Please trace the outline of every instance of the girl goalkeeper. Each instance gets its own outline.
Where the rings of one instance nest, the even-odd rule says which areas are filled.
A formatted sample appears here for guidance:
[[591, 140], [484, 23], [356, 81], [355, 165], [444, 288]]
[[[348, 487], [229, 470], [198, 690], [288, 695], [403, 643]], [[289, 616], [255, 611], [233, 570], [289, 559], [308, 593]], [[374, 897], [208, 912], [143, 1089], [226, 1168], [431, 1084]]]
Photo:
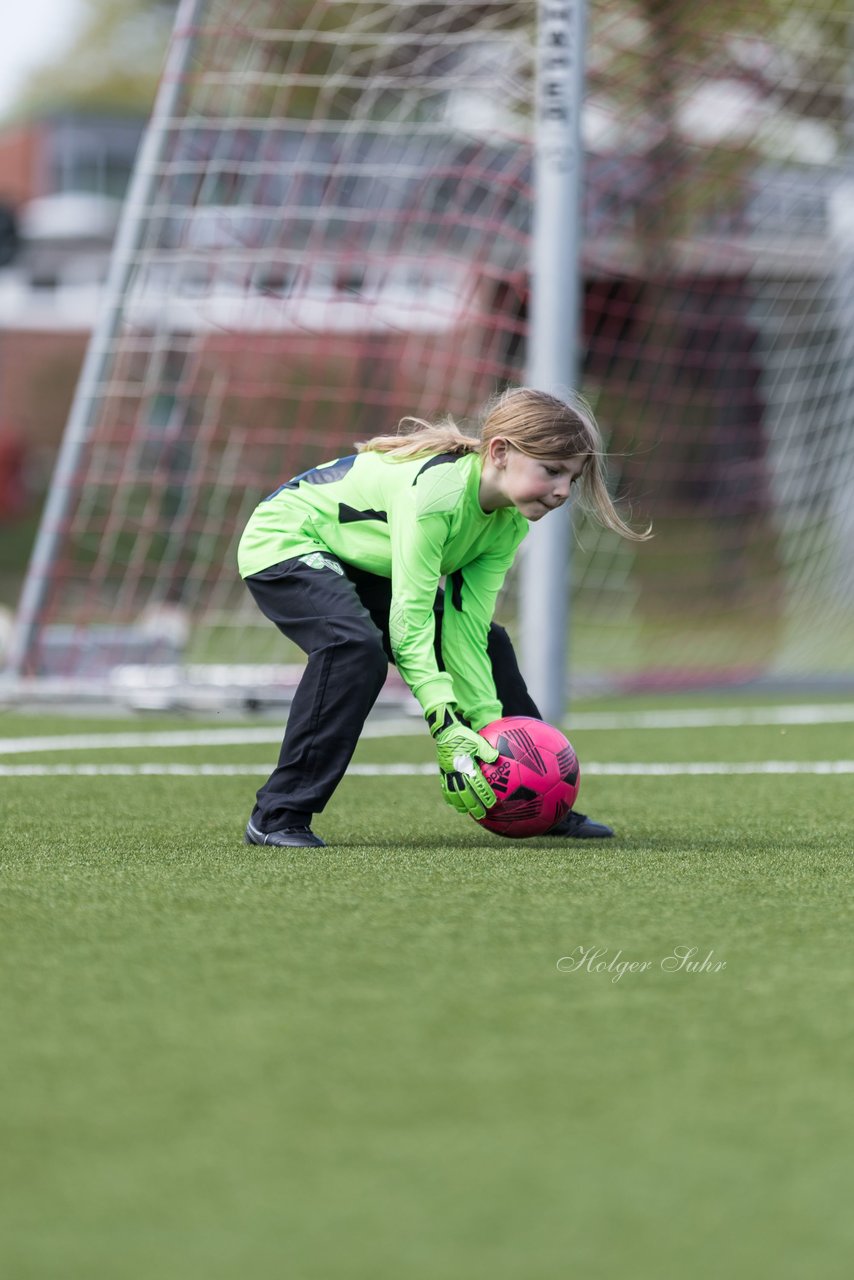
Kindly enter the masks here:
[[[392, 661], [422, 707], [434, 741], [444, 798], [461, 812], [480, 817], [496, 800], [477, 763], [496, 759], [497, 753], [476, 731], [502, 715], [540, 716], [523, 681], [508, 634], [491, 620], [497, 596], [528, 526], [567, 502], [576, 483], [582, 504], [604, 525], [630, 539], [646, 539], [621, 520], [605, 487], [602, 442], [592, 413], [580, 398], [570, 403], [536, 390], [523, 388], [506, 391], [489, 408], [479, 439], [464, 434], [450, 421], [435, 425], [410, 418], [400, 424], [407, 434], [378, 436], [358, 446], [356, 454], [317, 467], [285, 483], [255, 509], [241, 538], [238, 555], [240, 573], [263, 613], [309, 656], [294, 698], [277, 766], [260, 790], [244, 836], [248, 844], [323, 846], [311, 829], [312, 816], [323, 810], [344, 773]], [[584, 838], [612, 836], [611, 828], [573, 811], [549, 834]]]

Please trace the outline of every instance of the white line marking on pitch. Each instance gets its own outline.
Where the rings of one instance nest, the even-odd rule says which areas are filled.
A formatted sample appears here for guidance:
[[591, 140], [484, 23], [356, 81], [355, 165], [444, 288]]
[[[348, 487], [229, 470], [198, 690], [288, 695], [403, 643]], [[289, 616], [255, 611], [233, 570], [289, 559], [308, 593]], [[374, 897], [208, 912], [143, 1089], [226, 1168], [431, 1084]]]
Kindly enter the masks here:
[[[590, 762], [582, 766], [582, 776], [635, 776], [642, 777], [704, 775], [809, 774], [838, 775], [854, 774], [854, 760], [796, 762], [792, 761], [726, 762], [630, 762], [626, 763]], [[0, 765], [0, 777], [107, 776], [111, 777], [174, 776], [188, 777], [263, 776], [269, 771], [269, 764], [179, 764], [141, 763], [137, 764], [19, 765]], [[434, 776], [437, 772], [436, 764], [392, 764], [384, 765], [356, 764], [348, 768], [348, 775], [371, 777], [398, 776]]]
[[[854, 723], [854, 703], [841, 704], [803, 704], [761, 707], [691, 709], [665, 711], [590, 712], [573, 715], [568, 731], [571, 735], [574, 730], [661, 729], [671, 728], [762, 725], [815, 725], [835, 723]], [[282, 728], [275, 726], [246, 728], [149, 731], [0, 738], [0, 755], [60, 751], [133, 749], [151, 747], [172, 747], [257, 745], [281, 742]], [[382, 738], [394, 736], [413, 736], [427, 733], [420, 717], [410, 717], [369, 723], [362, 732], [362, 738]]]

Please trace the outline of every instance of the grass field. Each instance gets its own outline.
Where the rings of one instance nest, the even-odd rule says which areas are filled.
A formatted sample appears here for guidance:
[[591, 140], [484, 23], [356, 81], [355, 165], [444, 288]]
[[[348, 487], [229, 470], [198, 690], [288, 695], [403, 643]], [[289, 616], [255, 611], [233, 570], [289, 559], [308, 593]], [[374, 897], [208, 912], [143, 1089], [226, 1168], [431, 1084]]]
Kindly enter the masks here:
[[[314, 851], [245, 848], [240, 839], [252, 794], [276, 756], [273, 742], [218, 742], [226, 723], [0, 716], [0, 766], [5, 821], [0, 879], [0, 1150], [0, 1274], [13, 1280], [209, 1280], [286, 1276], [295, 1280], [554, 1280], [575, 1274], [606, 1280], [845, 1277], [854, 1251], [850, 1182], [853, 1118], [852, 772], [607, 773], [606, 765], [833, 762], [854, 759], [854, 711], [847, 722], [724, 726], [572, 728], [585, 776], [579, 805], [618, 827], [614, 842], [500, 841], [444, 807], [434, 777], [350, 774], [316, 827], [330, 848]], [[358, 766], [430, 763], [430, 740], [424, 732], [363, 740]], [[200, 743], [59, 746], [50, 736], [196, 731]], [[184, 773], [72, 774], [80, 766], [178, 766]], [[678, 948], [696, 948], [697, 972], [662, 963]], [[587, 947], [603, 953], [577, 967]], [[22, 750], [22, 735], [46, 739]]]

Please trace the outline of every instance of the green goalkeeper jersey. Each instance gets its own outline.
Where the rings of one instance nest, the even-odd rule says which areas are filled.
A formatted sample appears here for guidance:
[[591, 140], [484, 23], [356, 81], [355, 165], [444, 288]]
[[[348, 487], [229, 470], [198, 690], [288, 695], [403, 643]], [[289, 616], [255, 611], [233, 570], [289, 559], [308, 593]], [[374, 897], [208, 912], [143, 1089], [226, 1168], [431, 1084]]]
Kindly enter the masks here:
[[[487, 633], [499, 591], [529, 522], [512, 506], [485, 513], [478, 502], [482, 460], [476, 453], [438, 455], [402, 460], [371, 451], [327, 463], [290, 480], [254, 509], [238, 548], [239, 571], [244, 578], [287, 559], [327, 551], [358, 569], [391, 579], [390, 639], [397, 669], [425, 710], [443, 702], [454, 702], [477, 729], [501, 715], [486, 649]], [[441, 576], [447, 577], [442, 627], [442, 656], [447, 671], [439, 671], [434, 649], [434, 602]]]

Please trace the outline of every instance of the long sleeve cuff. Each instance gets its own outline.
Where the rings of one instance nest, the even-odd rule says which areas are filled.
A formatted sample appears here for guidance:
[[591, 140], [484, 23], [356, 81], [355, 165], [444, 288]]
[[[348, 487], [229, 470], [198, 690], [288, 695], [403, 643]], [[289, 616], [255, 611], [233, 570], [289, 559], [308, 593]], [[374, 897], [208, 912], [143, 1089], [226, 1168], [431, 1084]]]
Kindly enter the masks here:
[[452, 678], [447, 673], [438, 672], [419, 683], [410, 684], [411, 691], [425, 712], [439, 704], [448, 703], [452, 704], [456, 702]]

